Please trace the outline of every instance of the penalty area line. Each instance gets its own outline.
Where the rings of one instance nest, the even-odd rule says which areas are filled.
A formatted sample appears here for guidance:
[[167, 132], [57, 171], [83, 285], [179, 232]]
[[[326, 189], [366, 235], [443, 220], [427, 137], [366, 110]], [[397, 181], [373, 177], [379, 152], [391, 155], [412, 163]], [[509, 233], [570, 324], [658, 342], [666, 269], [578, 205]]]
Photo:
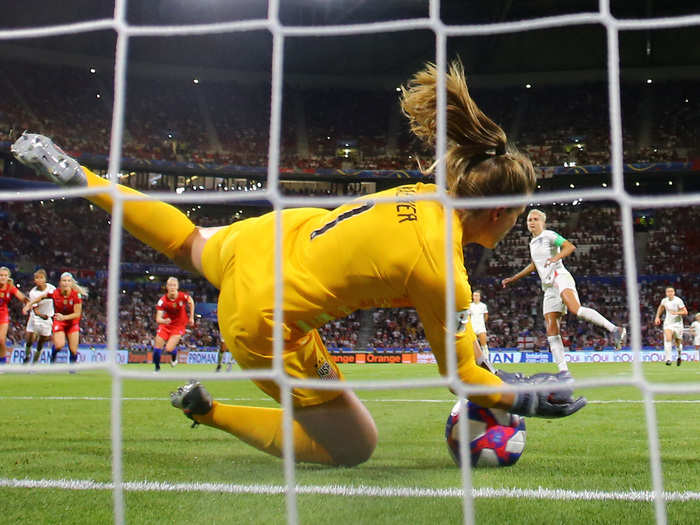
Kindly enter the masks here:
[[[608, 500], [648, 502], [653, 501], [655, 496], [654, 491], [615, 491], [550, 489], [540, 487], [536, 489], [506, 488], [473, 488], [472, 493], [474, 498], [508, 498], [521, 499], [597, 501]], [[307, 485], [300, 485], [295, 488], [298, 494], [352, 497], [444, 498], [461, 498], [464, 494], [463, 489], [453, 488], [436, 489], [432, 488], [329, 485], [325, 486]], [[147, 481], [123, 482], [123, 490], [135, 492], [197, 492], [239, 494], [282, 495], [288, 491], [285, 485], [208, 483], [178, 483]], [[0, 478], [0, 487], [38, 489], [58, 489], [82, 491], [101, 490], [113, 490], [114, 484], [89, 480], [51, 479], [36, 480]], [[700, 492], [664, 492], [665, 501], [683, 501], [700, 500]]]

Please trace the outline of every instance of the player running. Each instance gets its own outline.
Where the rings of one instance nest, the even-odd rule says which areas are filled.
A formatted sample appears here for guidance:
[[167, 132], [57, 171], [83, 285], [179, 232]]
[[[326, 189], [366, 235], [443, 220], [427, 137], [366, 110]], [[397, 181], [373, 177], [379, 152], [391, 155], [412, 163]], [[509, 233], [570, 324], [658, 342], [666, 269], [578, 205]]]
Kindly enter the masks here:
[[469, 308], [469, 314], [472, 326], [481, 350], [482, 354], [484, 360], [490, 360], [487, 335], [486, 324], [488, 320], [488, 309], [486, 304], [481, 301], [481, 292], [477, 290], [472, 293], [472, 301]]
[[15, 286], [11, 274], [10, 269], [3, 265], [0, 269], [0, 364], [7, 364], [7, 346], [6, 344], [9, 325], [9, 310], [8, 306], [13, 296], [21, 301], [26, 303], [28, 300], [24, 294]]
[[[31, 308], [28, 321], [26, 326], [25, 343], [25, 352], [24, 363], [28, 364], [31, 362], [35, 363], [39, 361], [44, 344], [51, 339], [54, 310], [54, 304], [52, 299], [46, 295], [52, 294], [56, 287], [47, 282], [47, 272], [43, 269], [39, 269], [33, 273], [35, 286], [28, 292], [30, 302], [40, 296], [45, 297]], [[32, 362], [32, 346], [36, 342], [36, 351]]]
[[690, 328], [693, 336], [693, 344], [696, 351], [700, 351], [700, 313], [696, 313], [694, 319], [695, 319], [691, 324]]
[[[155, 372], [160, 372], [161, 355], [164, 348], [171, 357], [170, 365], [174, 367], [177, 363], [177, 347], [188, 326], [194, 326], [194, 317], [195, 303], [190, 295], [179, 290], [179, 280], [174, 277], [169, 277], [166, 282], [166, 294], [161, 297], [157, 303], [156, 310], [156, 322], [158, 326], [154, 344], [153, 361], [155, 368]], [[189, 317], [186, 310], [189, 309]]]
[[664, 344], [665, 361], [667, 366], [672, 366], [672, 348], [674, 341], [678, 352], [676, 364], [680, 367], [682, 360], [683, 343], [682, 339], [683, 329], [683, 316], [689, 314], [682, 299], [675, 295], [675, 290], [672, 286], [665, 289], [666, 297], [663, 298], [657, 309], [654, 323], [658, 327], [661, 323], [661, 315], [665, 310], [665, 317], [663, 322]]
[[546, 216], [541, 210], [532, 209], [527, 216], [527, 227], [532, 236], [529, 246], [532, 262], [514, 276], [501, 280], [503, 287], [524, 277], [536, 270], [540, 278], [544, 293], [543, 306], [547, 338], [553, 358], [560, 371], [568, 371], [560, 329], [560, 317], [569, 311], [581, 319], [606, 329], [612, 336], [616, 349], [620, 349], [626, 336], [626, 329], [615, 325], [594, 309], [581, 305], [573, 277], [564, 266], [562, 260], [574, 252], [576, 248], [573, 244], [554, 231], [545, 228]]
[[51, 362], [55, 362], [57, 354], [64, 348], [67, 339], [69, 350], [69, 363], [73, 364], [77, 362], [79, 341], [80, 320], [82, 315], [82, 296], [86, 295], [86, 290], [79, 286], [70, 272], [65, 272], [60, 275], [59, 287], [50, 292], [47, 291], [43, 294], [38, 296], [23, 307], [25, 315], [35, 305], [47, 298], [52, 299], [55, 311], [52, 329], [53, 333], [53, 346]]
[[[224, 355], [228, 350], [225, 342], [222, 337], [220, 340], [217, 356], [217, 364], [215, 372], [220, 372], [222, 367], [222, 363]], [[226, 369], [227, 373], [232, 370], [232, 363], [230, 360]]]
[[[437, 191], [436, 185], [416, 183], [361, 198], [332, 210], [305, 208], [282, 210], [282, 228], [284, 372], [295, 379], [344, 379], [316, 329], [332, 319], [346, 316], [358, 308], [416, 306], [442, 375], [447, 372], [445, 340], [450, 324], [464, 318], [472, 297], [463, 259], [463, 246], [471, 241], [492, 249], [514, 225], [524, 206], [446, 211], [439, 201], [422, 198]], [[222, 227], [197, 228], [182, 212], [163, 202], [139, 199], [123, 202], [123, 224], [130, 233], [184, 267], [203, 274], [219, 291], [218, 322], [235, 360], [243, 370], [271, 369], [273, 363], [275, 214], [271, 213]], [[461, 64], [455, 62], [446, 78], [448, 151], [444, 159], [451, 196], [522, 195], [534, 191], [536, 174], [528, 158], [507, 149], [505, 132], [481, 112], [469, 95]], [[352, 466], [368, 460], [377, 444], [377, 429], [369, 412], [352, 390], [331, 390], [296, 386], [291, 391], [294, 407], [293, 443], [296, 461]], [[219, 428], [274, 456], [282, 455], [282, 409], [228, 405], [214, 401], [202, 385], [194, 381], [171, 394], [171, 402], [196, 422]], [[584, 398], [572, 399], [570, 387], [556, 375], [547, 374], [548, 391], [532, 392], [502, 391], [470, 395], [470, 399], [485, 407], [497, 407], [522, 415], [559, 418], [574, 413], [587, 404]], [[12, 146], [16, 157], [48, 178], [63, 184], [110, 189], [109, 183], [75, 162], [45, 137], [26, 134]], [[416, 74], [402, 93], [402, 110], [408, 115], [413, 132], [428, 144], [434, 145], [437, 71], [433, 64]], [[475, 363], [475, 336], [470, 322], [459, 323], [455, 337], [457, 373], [465, 384], [499, 386], [503, 381]], [[449, 320], [445, 313], [446, 245], [451, 249], [457, 312]], [[279, 403], [280, 389], [272, 379], [254, 379], [255, 384]], [[109, 212], [113, 208], [111, 193], [92, 194], [87, 198]], [[118, 185], [123, 196], [142, 196], [137, 191]], [[445, 221], [452, 224], [452, 238], [445, 239]], [[384, 198], [398, 198], [403, 201], [379, 202]]]

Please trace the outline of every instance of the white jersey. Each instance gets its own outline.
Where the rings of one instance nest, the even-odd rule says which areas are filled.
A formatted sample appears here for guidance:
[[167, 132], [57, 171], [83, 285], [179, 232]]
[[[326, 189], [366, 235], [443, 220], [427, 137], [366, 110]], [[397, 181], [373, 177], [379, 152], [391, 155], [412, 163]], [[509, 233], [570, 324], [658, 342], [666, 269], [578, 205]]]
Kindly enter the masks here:
[[[48, 316], [50, 319], [54, 314], [54, 304], [51, 298], [47, 297], [39, 302], [36, 306], [36, 308], [40, 314]], [[43, 291], [38, 289], [36, 286], [31, 289], [29, 293], [29, 299], [32, 301], [42, 295], [47, 294], [52, 294], [56, 288], [51, 284], [47, 283], [46, 287]], [[32, 309], [31, 316], [34, 316], [34, 309]]]
[[555, 272], [564, 272], [568, 273], [561, 260], [559, 260], [546, 266], [547, 259], [553, 257], [560, 252], [561, 245], [566, 241], [562, 236], [551, 230], [544, 230], [531, 240], [529, 245], [531, 258], [535, 266], [542, 283], [542, 288], [545, 289], [552, 286], [555, 276]]
[[662, 299], [661, 304], [665, 310], [664, 327], [680, 326], [682, 329], [683, 323], [683, 315], [676, 315], [673, 313], [685, 307], [683, 300], [679, 296], [675, 296], [670, 301], [667, 296]]
[[[476, 303], [472, 302], [469, 308], [470, 319], [471, 319], [473, 329], [477, 334], [485, 331], [485, 315], [489, 312], [486, 304], [482, 302]], [[480, 331], [477, 330], [478, 327]]]
[[699, 321], [695, 321], [691, 324], [691, 328], [693, 331], [693, 342], [694, 346], [700, 346], [700, 323]]

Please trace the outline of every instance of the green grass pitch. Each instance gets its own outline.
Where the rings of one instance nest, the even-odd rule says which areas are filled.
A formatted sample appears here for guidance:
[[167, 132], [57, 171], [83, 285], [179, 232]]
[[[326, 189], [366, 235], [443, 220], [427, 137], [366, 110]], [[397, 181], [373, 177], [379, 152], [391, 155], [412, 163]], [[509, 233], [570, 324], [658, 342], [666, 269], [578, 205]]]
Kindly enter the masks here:
[[[0, 479], [92, 480], [104, 483], [111, 482], [110, 407], [111, 380], [105, 372], [82, 372], [76, 375], [0, 375]], [[527, 420], [527, 445], [520, 462], [512, 468], [472, 470], [476, 488], [503, 488], [589, 490], [626, 493], [652, 490], [646, 427], [640, 391], [629, 387], [606, 387], [583, 391], [591, 403], [583, 411], [565, 420]], [[223, 432], [201, 426], [192, 430], [184, 416], [169, 406], [166, 395], [180, 383], [175, 381], [127, 380], [123, 390], [123, 477], [125, 482], [206, 483], [277, 486], [284, 484], [282, 461], [259, 452]], [[369, 462], [350, 470], [298, 464], [296, 481], [301, 485], [321, 486], [447, 489], [461, 487], [461, 476], [447, 452], [443, 437], [445, 421], [455, 398], [447, 391], [440, 389], [416, 389], [397, 391], [358, 391], [377, 421], [381, 441]], [[285, 496], [192, 491], [125, 491], [126, 521], [131, 524], [174, 523], [285, 523]], [[463, 506], [459, 497], [401, 497], [304, 494], [298, 497], [299, 523], [368, 524], [397, 523], [461, 523]], [[653, 502], [531, 499], [498, 497], [475, 499], [476, 523], [582, 523], [654, 523]], [[112, 493], [108, 490], [70, 490], [58, 488], [5, 488], [0, 488], [0, 523], [95, 524], [113, 522]], [[673, 492], [700, 492], [700, 395], [663, 395], [656, 405], [665, 490]], [[348, 378], [373, 380], [435, 377], [435, 367], [428, 365], [346, 365], [343, 370]], [[241, 404], [276, 406], [249, 382], [228, 380], [207, 383], [215, 398]], [[649, 382], [700, 382], [700, 365], [686, 362], [680, 368], [651, 363], [642, 367]], [[576, 378], [631, 375], [630, 364], [579, 364], [571, 368]], [[667, 503], [669, 523], [700, 523], [700, 500]], [[519, 365], [508, 367], [530, 373], [548, 368], [542, 365]], [[211, 368], [194, 366], [177, 368], [194, 374]], [[129, 365], [129, 370], [151, 370], [147, 365]]]

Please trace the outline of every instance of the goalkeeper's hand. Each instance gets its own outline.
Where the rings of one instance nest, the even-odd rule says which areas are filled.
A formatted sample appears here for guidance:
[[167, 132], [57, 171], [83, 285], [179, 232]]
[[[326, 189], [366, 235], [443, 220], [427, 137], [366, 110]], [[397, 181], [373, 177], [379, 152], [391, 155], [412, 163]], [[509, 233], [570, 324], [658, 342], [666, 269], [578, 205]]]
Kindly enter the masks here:
[[565, 417], [578, 411], [587, 404], [585, 397], [572, 398], [573, 388], [561, 388], [573, 381], [571, 374], [567, 371], [563, 371], [556, 374], [544, 373], [539, 373], [529, 377], [524, 376], [518, 373], [511, 374], [498, 370], [497, 374], [504, 382], [515, 384], [547, 384], [558, 385], [560, 388], [535, 392], [518, 392], [513, 407], [510, 412], [524, 416], [531, 416], [547, 418], [554, 418]]
[[568, 416], [573, 414], [588, 404], [585, 397], [579, 397], [575, 400], [569, 395], [567, 399], [559, 400], [555, 399], [562, 393], [558, 392], [537, 391], [539, 392], [517, 392], [515, 403], [509, 412], [523, 416], [529, 416], [545, 418], [559, 418]]

